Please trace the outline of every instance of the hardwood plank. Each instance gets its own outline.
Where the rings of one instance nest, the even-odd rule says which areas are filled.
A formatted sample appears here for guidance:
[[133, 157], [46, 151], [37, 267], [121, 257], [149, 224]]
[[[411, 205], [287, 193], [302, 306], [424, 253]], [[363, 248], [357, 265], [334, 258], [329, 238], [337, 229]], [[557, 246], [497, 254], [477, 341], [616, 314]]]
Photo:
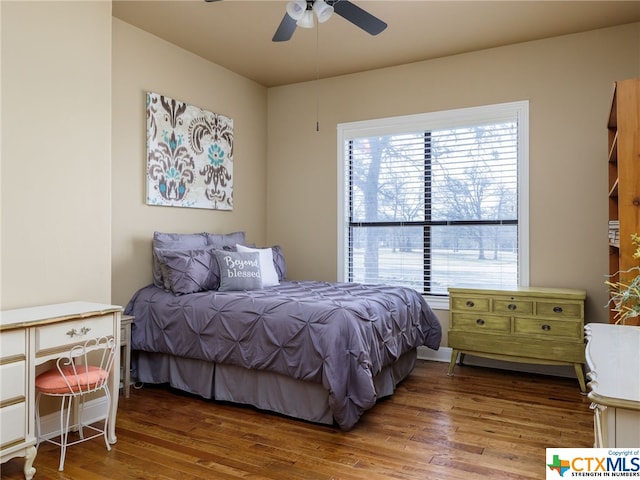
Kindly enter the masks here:
[[[63, 479], [104, 480], [116, 478], [156, 479], [291, 480], [365, 480], [382, 479], [421, 480], [434, 478], [452, 480], [501, 479], [532, 480], [544, 477], [546, 447], [591, 447], [593, 442], [592, 414], [588, 399], [581, 395], [576, 380], [468, 366], [457, 367], [453, 377], [446, 376], [448, 364], [419, 360], [415, 372], [398, 387], [394, 396], [380, 401], [350, 432], [344, 432], [333, 426], [318, 425], [240, 406], [210, 401], [156, 386], [133, 389], [129, 399], [120, 396], [117, 429], [118, 441], [109, 453], [100, 439], [72, 446], [68, 449], [64, 472], [57, 472], [59, 449], [51, 444], [41, 444], [34, 466], [38, 469], [35, 479]], [[22, 479], [22, 459], [13, 459], [1, 466], [2, 480]]]

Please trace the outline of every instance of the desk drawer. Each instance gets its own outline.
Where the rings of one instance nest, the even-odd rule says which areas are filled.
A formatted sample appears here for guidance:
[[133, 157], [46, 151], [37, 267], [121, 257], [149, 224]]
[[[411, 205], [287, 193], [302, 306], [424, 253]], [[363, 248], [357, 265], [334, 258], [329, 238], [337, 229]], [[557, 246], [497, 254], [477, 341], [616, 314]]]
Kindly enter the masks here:
[[582, 322], [578, 321], [570, 321], [530, 318], [520, 318], [516, 317], [514, 320], [514, 334], [539, 335], [550, 337], [559, 337], [575, 339], [581, 341], [583, 337], [583, 329]]
[[490, 331], [504, 333], [510, 333], [510, 318], [506, 317], [478, 314], [453, 313], [451, 316], [451, 329], [458, 330], [462, 330], [470, 332]]
[[0, 409], [0, 423], [2, 427], [0, 430], [0, 448], [22, 441], [26, 438], [26, 404], [25, 401], [7, 406]]
[[26, 360], [13, 362], [0, 365], [0, 377], [2, 380], [2, 384], [0, 390], [0, 407], [8, 400], [22, 399], [24, 401], [26, 394]]
[[51, 349], [62, 350], [67, 346], [83, 342], [91, 338], [114, 335], [114, 316], [111, 314], [103, 315], [47, 325], [36, 328], [36, 355], [42, 351]]
[[0, 354], [3, 360], [9, 357], [18, 357], [25, 358], [26, 354], [26, 331], [23, 329], [17, 329], [15, 330], [3, 331], [0, 335]]

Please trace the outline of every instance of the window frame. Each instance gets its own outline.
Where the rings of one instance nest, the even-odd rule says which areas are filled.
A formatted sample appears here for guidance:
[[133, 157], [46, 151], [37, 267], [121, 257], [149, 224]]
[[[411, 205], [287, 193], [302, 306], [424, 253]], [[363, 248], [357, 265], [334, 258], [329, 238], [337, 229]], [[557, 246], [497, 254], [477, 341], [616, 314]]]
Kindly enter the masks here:
[[[349, 262], [348, 253], [349, 227], [347, 193], [345, 189], [349, 182], [348, 164], [349, 160], [345, 154], [345, 141], [354, 138], [381, 135], [398, 134], [421, 130], [427, 131], [436, 129], [451, 128], [516, 118], [518, 126], [518, 163], [517, 167], [518, 185], [518, 286], [529, 286], [529, 259], [530, 255], [529, 234], [529, 102], [526, 100], [496, 104], [376, 119], [343, 123], [337, 124], [337, 220], [337, 281], [342, 282], [347, 281]], [[437, 309], [448, 309], [448, 296], [437, 296], [425, 294], [430, 306]]]

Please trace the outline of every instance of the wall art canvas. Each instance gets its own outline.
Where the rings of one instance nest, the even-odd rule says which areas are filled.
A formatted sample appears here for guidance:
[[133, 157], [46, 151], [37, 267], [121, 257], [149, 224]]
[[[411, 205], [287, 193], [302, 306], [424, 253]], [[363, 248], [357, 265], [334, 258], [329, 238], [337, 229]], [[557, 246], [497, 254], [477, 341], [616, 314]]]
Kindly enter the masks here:
[[147, 204], [154, 205], [229, 210], [233, 209], [233, 120], [223, 115], [217, 114], [159, 94], [148, 92], [146, 101], [147, 131]]

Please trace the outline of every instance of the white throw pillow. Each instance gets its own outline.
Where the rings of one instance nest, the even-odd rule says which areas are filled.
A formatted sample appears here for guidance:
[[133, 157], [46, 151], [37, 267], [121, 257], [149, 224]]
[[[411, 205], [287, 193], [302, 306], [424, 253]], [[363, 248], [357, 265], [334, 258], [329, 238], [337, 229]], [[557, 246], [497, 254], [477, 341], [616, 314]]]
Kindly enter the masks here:
[[237, 244], [236, 248], [238, 252], [259, 252], [261, 276], [262, 276], [263, 287], [279, 285], [279, 280], [273, 260], [273, 252], [271, 248], [259, 249], [247, 247], [243, 245]]

